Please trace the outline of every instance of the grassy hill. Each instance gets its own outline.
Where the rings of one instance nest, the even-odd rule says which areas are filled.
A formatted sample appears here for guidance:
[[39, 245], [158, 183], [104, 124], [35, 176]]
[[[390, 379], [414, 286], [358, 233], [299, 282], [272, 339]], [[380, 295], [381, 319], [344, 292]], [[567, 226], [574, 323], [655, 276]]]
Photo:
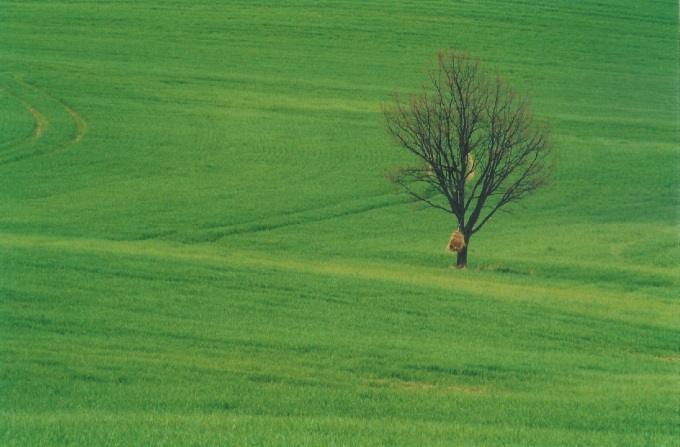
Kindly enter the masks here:
[[[223, 1], [2, 1], [0, 8], [0, 423], [1, 445], [679, 445], [678, 192], [678, 4], [668, 1], [602, 3], [594, 0], [560, 5], [502, 1], [473, 2]], [[443, 250], [454, 227], [451, 216], [422, 208], [394, 192], [382, 173], [409, 159], [388, 143], [380, 110], [393, 90], [417, 89], [437, 50], [450, 47], [466, 50], [532, 97], [536, 115], [553, 123], [556, 146], [554, 182], [509, 214], [498, 215], [471, 242], [469, 271], [449, 270], [454, 259]]]

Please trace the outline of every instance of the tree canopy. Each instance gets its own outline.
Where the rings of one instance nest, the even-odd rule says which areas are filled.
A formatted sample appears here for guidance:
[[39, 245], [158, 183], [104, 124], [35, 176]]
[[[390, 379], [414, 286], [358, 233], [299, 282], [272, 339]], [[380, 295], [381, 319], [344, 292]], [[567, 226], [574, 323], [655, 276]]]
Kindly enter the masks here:
[[440, 51], [437, 55], [437, 63], [428, 73], [428, 80], [418, 92], [410, 94], [405, 98], [395, 92], [391, 104], [384, 106], [384, 116], [387, 130], [395, 145], [415, 155], [414, 165], [397, 168], [389, 173], [389, 179], [414, 197], [430, 206], [454, 214], [457, 228], [464, 238], [465, 244], [458, 252], [458, 268], [467, 267], [467, 254], [470, 238], [482, 228], [497, 212], [511, 203], [519, 201], [548, 182], [548, 157], [552, 147], [550, 127], [546, 124], [537, 120], [530, 110], [529, 98], [507, 86], [500, 76], [491, 77], [479, 62], [458, 51]]

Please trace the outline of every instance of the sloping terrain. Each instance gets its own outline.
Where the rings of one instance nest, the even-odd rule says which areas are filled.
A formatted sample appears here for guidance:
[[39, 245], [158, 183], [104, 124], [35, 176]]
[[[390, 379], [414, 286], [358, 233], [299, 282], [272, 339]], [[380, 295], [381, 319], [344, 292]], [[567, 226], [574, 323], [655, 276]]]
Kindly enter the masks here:
[[[142, 1], [4, 1], [0, 11], [0, 406], [0, 445], [678, 445], [678, 50], [678, 5], [668, 1], [540, 5], [512, 2], [327, 2]], [[385, 170], [410, 160], [387, 142], [380, 109], [395, 88], [403, 92], [417, 88], [437, 50], [449, 46], [471, 52], [518, 89], [531, 94], [536, 115], [553, 123], [556, 158], [552, 184], [509, 213], [497, 216], [471, 242], [469, 271], [450, 270], [454, 260], [444, 249], [454, 225], [450, 216], [420, 207], [394, 191], [384, 178]]]

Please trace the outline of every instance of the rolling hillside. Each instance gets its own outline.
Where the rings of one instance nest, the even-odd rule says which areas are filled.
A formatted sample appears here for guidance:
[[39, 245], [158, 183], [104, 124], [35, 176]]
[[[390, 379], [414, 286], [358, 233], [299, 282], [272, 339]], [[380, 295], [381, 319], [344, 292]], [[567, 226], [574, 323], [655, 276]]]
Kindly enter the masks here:
[[[561, 5], [500, 1], [354, 2], [344, 1], [1, 1], [0, 8], [0, 440], [6, 446], [49, 445], [679, 445], [678, 170], [678, 2], [586, 1]], [[438, 49], [464, 49], [532, 98], [535, 113], [553, 124], [556, 167], [551, 184], [508, 213], [497, 216], [471, 241], [468, 271], [449, 270], [455, 259], [443, 249], [454, 226], [451, 216], [414, 204], [386, 181], [383, 172], [410, 159], [388, 143], [380, 109], [396, 88], [403, 93], [418, 88]]]

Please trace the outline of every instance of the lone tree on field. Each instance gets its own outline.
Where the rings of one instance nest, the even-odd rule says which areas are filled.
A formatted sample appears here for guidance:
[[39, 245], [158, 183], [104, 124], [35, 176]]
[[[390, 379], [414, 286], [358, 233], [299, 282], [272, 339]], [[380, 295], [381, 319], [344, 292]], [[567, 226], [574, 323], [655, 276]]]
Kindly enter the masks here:
[[478, 62], [458, 51], [438, 52], [436, 66], [429, 71], [429, 79], [418, 93], [410, 94], [406, 100], [395, 93], [391, 104], [384, 107], [384, 116], [388, 132], [396, 145], [416, 155], [416, 162], [413, 166], [398, 168], [388, 174], [390, 180], [404, 188], [406, 192], [430, 206], [454, 214], [458, 228], [451, 238], [449, 250], [457, 252], [457, 268], [466, 268], [470, 238], [482, 228], [495, 213], [510, 203], [521, 200], [533, 191], [547, 183], [547, 157], [552, 146], [549, 127], [543, 123], [537, 122], [529, 109], [528, 99], [506, 86], [500, 77], [491, 78]]

